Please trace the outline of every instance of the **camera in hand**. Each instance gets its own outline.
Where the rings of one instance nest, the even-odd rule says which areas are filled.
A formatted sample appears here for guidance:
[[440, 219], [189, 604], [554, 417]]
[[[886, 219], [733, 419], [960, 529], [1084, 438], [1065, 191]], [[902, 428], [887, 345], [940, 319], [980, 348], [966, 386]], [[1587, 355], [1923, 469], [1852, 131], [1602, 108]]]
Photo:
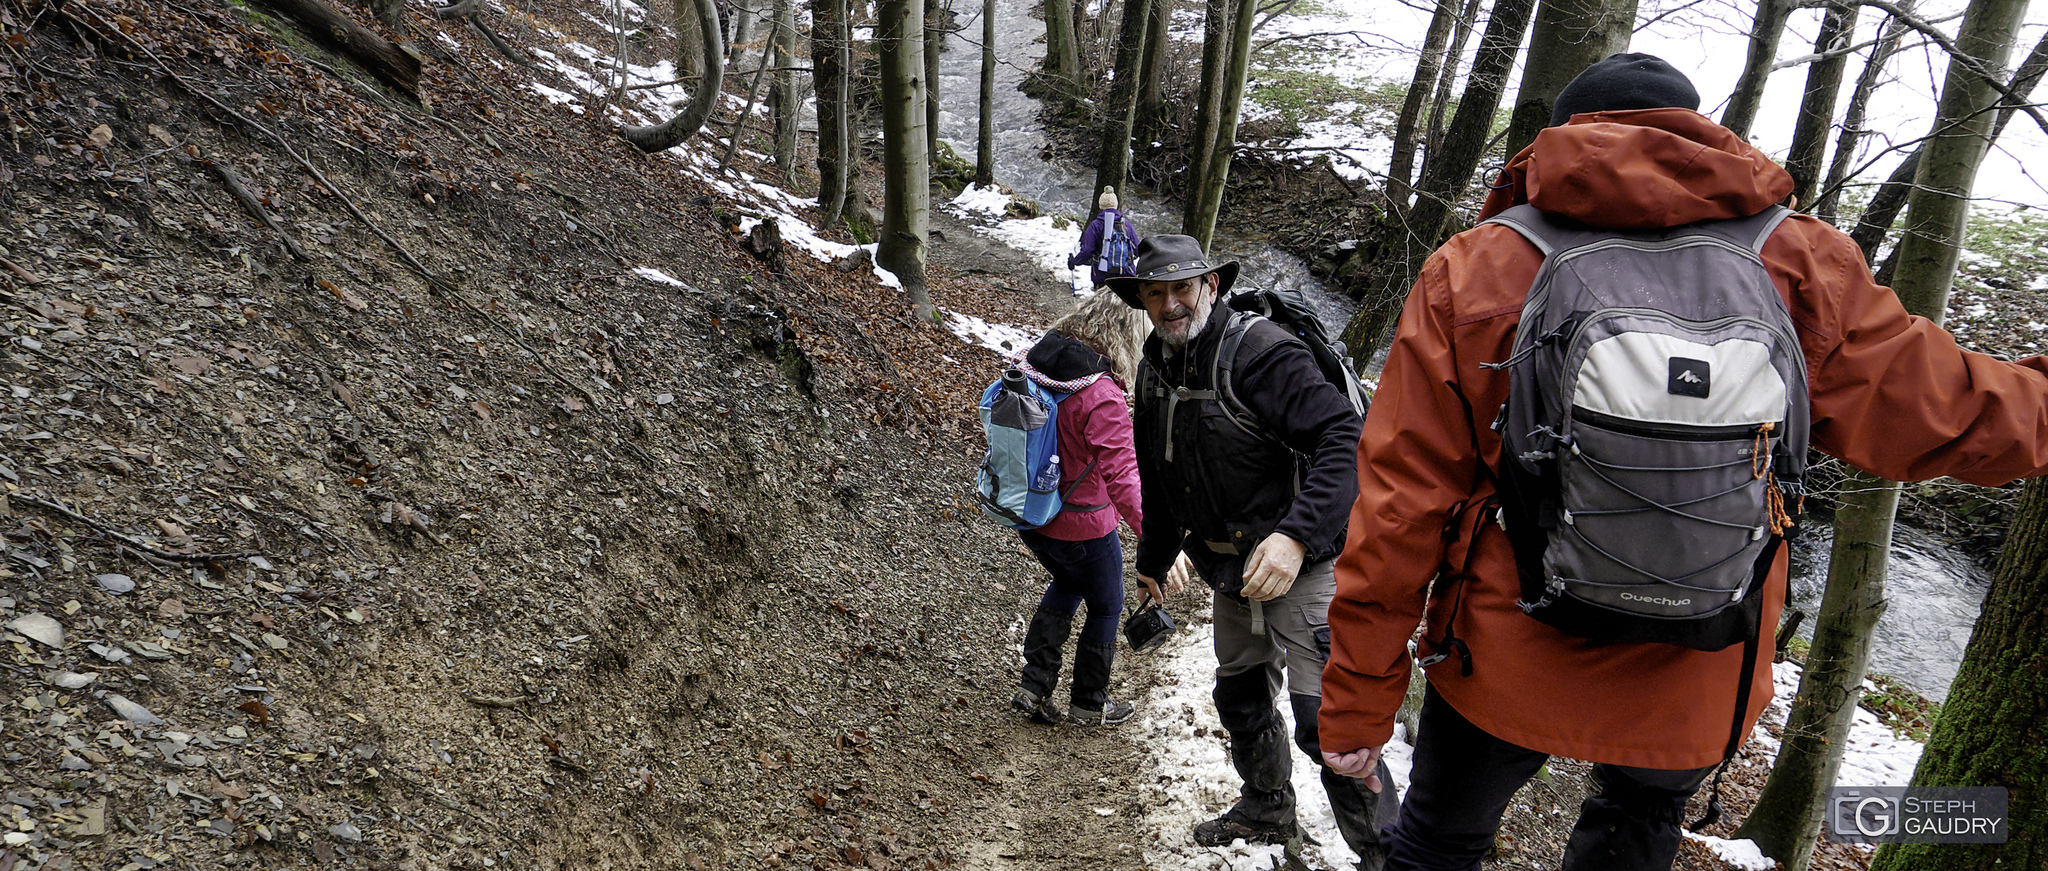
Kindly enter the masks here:
[[1163, 645], [1177, 629], [1177, 624], [1158, 602], [1150, 602], [1132, 613], [1126, 620], [1123, 628], [1126, 639], [1132, 651], [1138, 653], [1148, 652]]

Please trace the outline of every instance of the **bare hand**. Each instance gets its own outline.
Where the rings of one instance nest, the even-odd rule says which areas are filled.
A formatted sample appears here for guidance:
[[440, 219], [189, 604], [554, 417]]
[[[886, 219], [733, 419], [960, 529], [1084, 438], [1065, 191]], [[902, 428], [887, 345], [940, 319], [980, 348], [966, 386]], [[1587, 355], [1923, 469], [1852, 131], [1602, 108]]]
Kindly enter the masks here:
[[1175, 562], [1169, 571], [1165, 583], [1165, 591], [1170, 594], [1178, 593], [1185, 589], [1190, 579], [1192, 571], [1192, 563], [1184, 552], [1178, 554]]
[[1380, 794], [1384, 785], [1378, 775], [1378, 764], [1382, 751], [1382, 747], [1371, 747], [1344, 753], [1331, 753], [1326, 751], [1322, 753], [1323, 759], [1331, 769], [1345, 776], [1361, 779], [1372, 792]]
[[1285, 594], [1291, 587], [1300, 569], [1305, 553], [1305, 546], [1282, 533], [1273, 533], [1260, 542], [1245, 564], [1243, 594], [1252, 600], [1267, 601]]
[[1158, 581], [1146, 575], [1138, 574], [1137, 579], [1143, 588], [1146, 600], [1139, 603], [1138, 607], [1141, 609], [1145, 607], [1146, 601], [1163, 603], [1164, 597]]

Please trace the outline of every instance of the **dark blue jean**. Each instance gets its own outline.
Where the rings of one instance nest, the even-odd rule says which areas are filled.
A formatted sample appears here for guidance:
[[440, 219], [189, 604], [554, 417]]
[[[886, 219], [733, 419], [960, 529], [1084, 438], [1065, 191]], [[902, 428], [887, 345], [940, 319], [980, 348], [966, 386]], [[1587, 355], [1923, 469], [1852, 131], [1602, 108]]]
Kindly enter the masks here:
[[1049, 698], [1058, 681], [1061, 662], [1076, 610], [1085, 603], [1087, 611], [1076, 656], [1071, 698], [1073, 704], [1089, 710], [1100, 710], [1104, 704], [1124, 598], [1123, 565], [1120, 540], [1114, 531], [1096, 539], [1076, 541], [1054, 539], [1026, 530], [1019, 536], [1053, 577], [1026, 632], [1022, 688], [1038, 696]]
[[[1417, 730], [1411, 780], [1396, 822], [1382, 834], [1390, 849], [1388, 871], [1476, 871], [1494, 840], [1501, 818], [1514, 793], [1541, 768], [1548, 756], [1495, 737], [1469, 722], [1431, 687], [1426, 692]], [[1594, 765], [1597, 793], [1585, 800], [1561, 861], [1564, 871], [1668, 871], [1680, 847], [1683, 806], [1713, 769], [1661, 770], [1603, 764]]]

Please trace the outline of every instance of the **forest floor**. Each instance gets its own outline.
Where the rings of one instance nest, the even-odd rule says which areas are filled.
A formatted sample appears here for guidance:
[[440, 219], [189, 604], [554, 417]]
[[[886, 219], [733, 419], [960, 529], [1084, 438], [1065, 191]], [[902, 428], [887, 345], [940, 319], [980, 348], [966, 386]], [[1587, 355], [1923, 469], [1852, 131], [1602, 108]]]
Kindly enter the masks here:
[[[756, 250], [737, 229], [789, 206], [741, 173], [713, 171], [702, 143], [650, 158], [623, 144], [575, 81], [504, 60], [473, 27], [408, 13], [426, 67], [414, 102], [265, 13], [233, 2], [0, 1], [0, 264], [0, 601], [0, 871], [241, 867], [480, 868], [1142, 869], [1188, 836], [1146, 827], [1134, 733], [1030, 726], [1007, 711], [1022, 627], [1044, 575], [1012, 535], [977, 518], [966, 495], [980, 447], [969, 409], [998, 356], [909, 317], [903, 298], [856, 262]], [[1010, 324], [1048, 323], [1070, 300], [1034, 261], [935, 214], [929, 284], [940, 307]], [[1584, 777], [1565, 764], [1517, 800], [1492, 868], [1553, 867]], [[548, 0], [486, 18], [527, 56], [613, 42], [601, 4]], [[1161, 680], [1150, 662], [1119, 666], [1115, 693], [1140, 698]], [[659, 28], [642, 28], [635, 52], [667, 56]], [[1756, 776], [1739, 771], [1726, 795], [1738, 813]], [[1682, 869], [1720, 868], [1691, 845]], [[775, 176], [743, 148], [735, 167]]]

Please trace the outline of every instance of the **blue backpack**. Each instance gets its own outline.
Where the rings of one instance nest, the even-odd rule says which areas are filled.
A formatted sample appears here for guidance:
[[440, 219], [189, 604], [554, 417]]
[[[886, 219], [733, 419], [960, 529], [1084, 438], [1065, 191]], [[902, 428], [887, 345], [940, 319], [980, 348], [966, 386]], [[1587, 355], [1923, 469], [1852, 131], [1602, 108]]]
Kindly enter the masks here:
[[989, 449], [977, 475], [977, 497], [985, 515], [1013, 529], [1028, 530], [1045, 525], [1063, 510], [1097, 511], [1105, 505], [1063, 505], [1063, 498], [1092, 471], [1093, 462], [1062, 493], [1058, 449], [1057, 416], [1059, 403], [1071, 394], [1047, 390], [1016, 369], [1009, 369], [986, 389], [979, 402], [979, 416]]
[[1135, 248], [1125, 230], [1123, 217], [1119, 215], [1110, 219], [1106, 225], [1096, 268], [1107, 276], [1126, 276], [1135, 274]]

